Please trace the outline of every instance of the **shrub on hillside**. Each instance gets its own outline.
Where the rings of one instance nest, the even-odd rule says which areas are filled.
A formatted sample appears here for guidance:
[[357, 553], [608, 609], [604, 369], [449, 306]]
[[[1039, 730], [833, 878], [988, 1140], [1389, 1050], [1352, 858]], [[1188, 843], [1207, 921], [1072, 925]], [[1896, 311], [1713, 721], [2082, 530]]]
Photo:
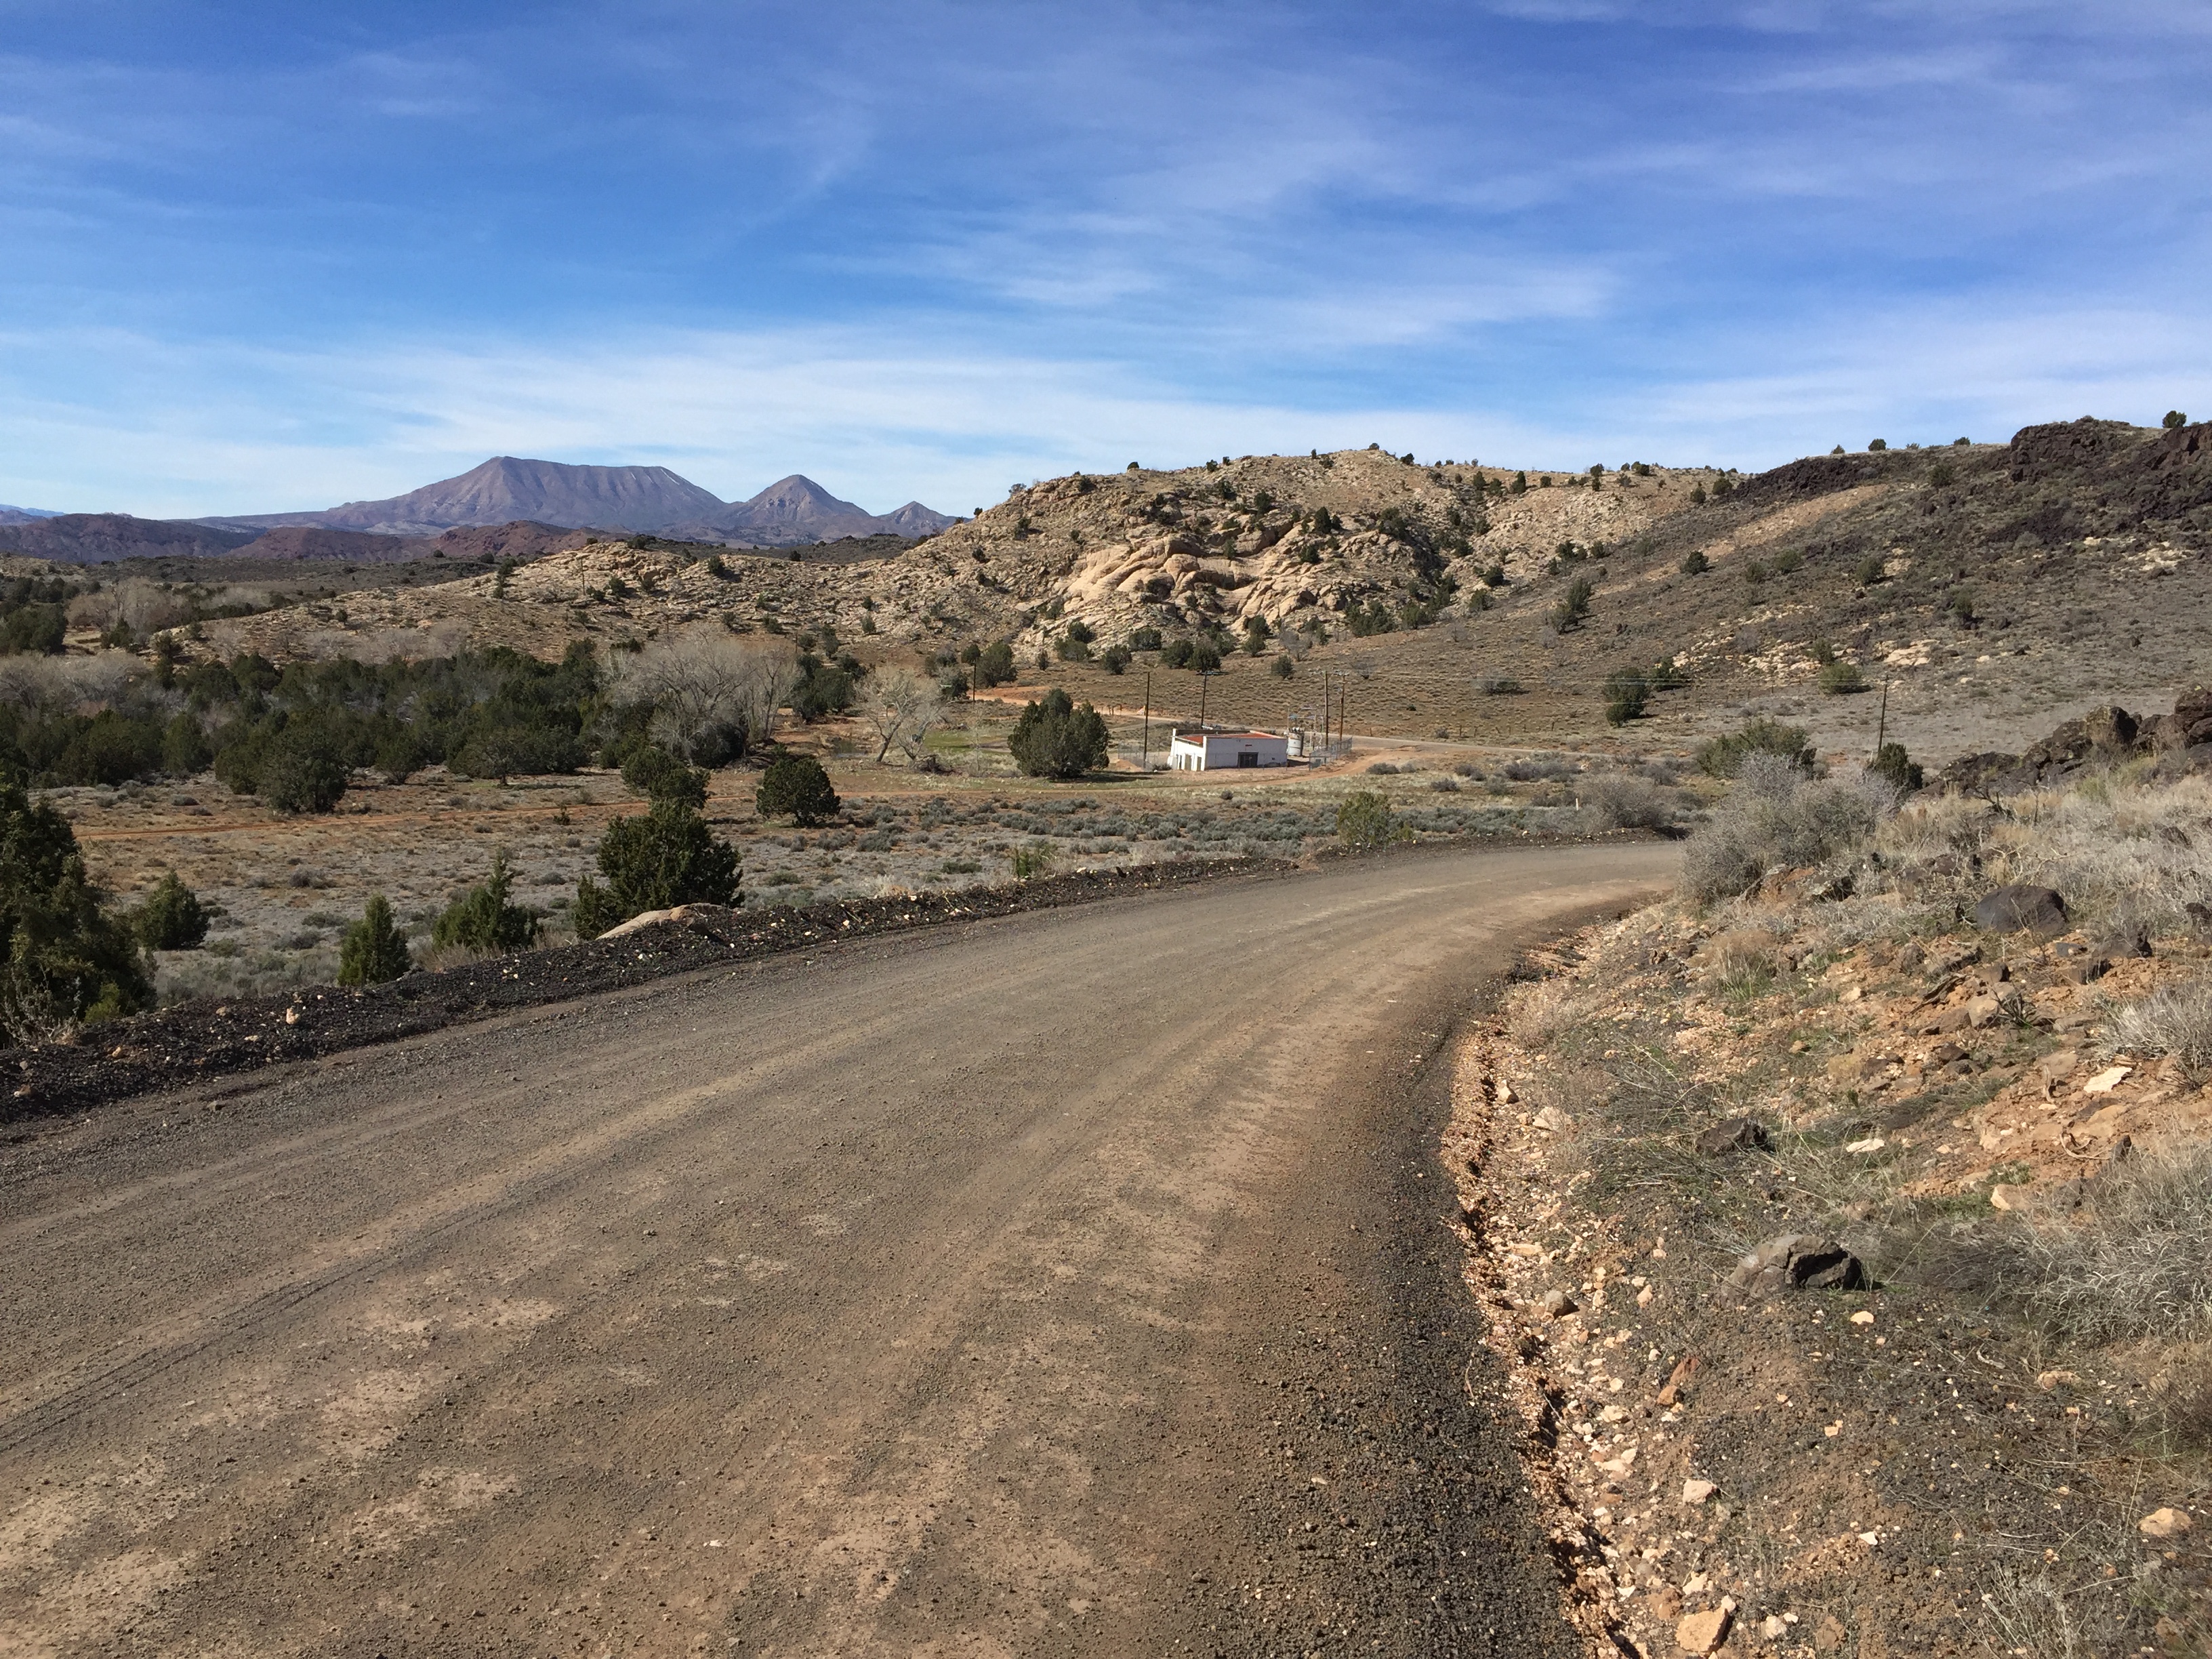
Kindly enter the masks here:
[[1104, 765], [1109, 737], [1104, 720], [1090, 704], [1075, 705], [1063, 690], [1054, 686], [1042, 701], [1027, 703], [1008, 739], [1009, 750], [1025, 775], [1071, 779]]
[[1650, 779], [1627, 773], [1606, 773], [1589, 777], [1579, 789], [1582, 808], [1593, 830], [1641, 828], [1664, 829], [1674, 823], [1674, 811], [1667, 798]]
[[1862, 671], [1856, 664], [1840, 659], [1823, 666], [1817, 680], [1823, 694], [1832, 696], [1855, 694], [1867, 690], [1867, 682]]
[[1708, 740], [1698, 750], [1696, 758], [1699, 768], [1709, 775], [1723, 779], [1735, 777], [1747, 757], [1761, 754], [1778, 757], [1808, 774], [1814, 767], [1814, 752], [1806, 730], [1788, 726], [1763, 715], [1747, 723], [1738, 732]]
[[1735, 787], [1685, 847], [1683, 889], [1700, 904], [1748, 893], [1770, 869], [1817, 866], [1851, 851], [1867, 842], [1895, 803], [1895, 793], [1881, 779], [1815, 780], [1787, 757], [1759, 750], [1741, 757]]
[[619, 817], [608, 826], [595, 858], [602, 881], [587, 875], [580, 880], [572, 916], [579, 939], [590, 939], [641, 912], [692, 903], [736, 904], [740, 893], [740, 857], [730, 843], [714, 836], [699, 811], [681, 801], [663, 799], [641, 817]]
[[196, 895], [172, 871], [167, 872], [129, 916], [131, 931], [149, 951], [183, 951], [198, 948], [205, 940], [210, 920]]
[[1901, 794], [1912, 793], [1924, 786], [1924, 770], [1919, 764], [1911, 761], [1904, 744], [1893, 742], [1886, 742], [1881, 744], [1869, 769], [1887, 781]]
[[297, 721], [289, 724], [261, 744], [251, 790], [273, 808], [288, 814], [330, 812], [343, 797], [349, 784], [349, 768], [333, 738], [316, 723]]
[[381, 893], [369, 896], [362, 919], [349, 927], [343, 939], [337, 981], [341, 986], [356, 987], [386, 982], [407, 974], [414, 965], [406, 942], [396, 927], [389, 902]]
[[433, 944], [440, 947], [459, 946], [484, 955], [526, 948], [536, 943], [543, 923], [539, 911], [510, 902], [513, 877], [504, 851], [495, 853], [490, 873], [484, 884], [471, 890], [438, 917], [433, 927]]
[[1012, 645], [1003, 640], [981, 648], [972, 671], [974, 684], [980, 689], [1013, 683], [1018, 675]]
[[0, 964], [0, 1031], [10, 1043], [38, 1042], [63, 1036], [77, 1024], [135, 1012], [150, 1003], [152, 994], [137, 942], [127, 927], [101, 908], [68, 822], [52, 805], [30, 801], [20, 786], [0, 783], [0, 939], [7, 941], [5, 964]]
[[586, 759], [586, 749], [578, 735], [561, 729], [517, 723], [483, 724], [447, 757], [447, 767], [455, 776], [505, 781], [513, 776], [574, 773]]
[[691, 767], [659, 747], [647, 744], [635, 750], [623, 763], [620, 772], [624, 784], [631, 792], [657, 802], [665, 799], [679, 801], [694, 808], [703, 807], [708, 796], [708, 775], [703, 769]]
[[1697, 575], [1705, 573], [1710, 568], [1710, 560], [1702, 550], [1693, 549], [1683, 557], [1679, 565], [1680, 573], [1686, 575]]
[[1619, 726], [1644, 715], [1650, 694], [1650, 685], [1644, 672], [1637, 670], [1624, 670], [1611, 674], [1604, 683], [1605, 714], [1609, 724]]
[[1561, 599], [1550, 614], [1549, 619], [1555, 631], [1564, 633], [1579, 626], [1589, 617], [1595, 586], [1586, 577], [1577, 576], [1569, 585]]
[[1336, 817], [1336, 834], [1347, 846], [1358, 848], [1370, 848], [1411, 838], [1411, 830], [1397, 821], [1387, 799], [1378, 792], [1359, 791], [1346, 797], [1340, 805]]
[[212, 757], [200, 720], [189, 711], [179, 711], [162, 729], [161, 769], [176, 777], [189, 777], [204, 770]]
[[757, 791], [756, 807], [765, 817], [790, 816], [798, 825], [811, 826], [831, 821], [837, 814], [841, 803], [823, 766], [812, 757], [785, 754], [778, 757], [766, 769]]

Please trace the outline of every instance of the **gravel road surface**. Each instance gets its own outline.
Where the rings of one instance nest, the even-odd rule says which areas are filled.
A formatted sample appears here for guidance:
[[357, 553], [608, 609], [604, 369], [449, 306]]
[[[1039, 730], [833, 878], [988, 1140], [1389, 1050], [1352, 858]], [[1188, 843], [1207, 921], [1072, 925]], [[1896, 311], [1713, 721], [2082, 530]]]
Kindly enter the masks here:
[[791, 953], [278, 1069], [249, 1091], [156, 1096], [36, 1127], [0, 1151], [0, 1655], [1569, 1654], [1502, 1417], [1493, 1419], [1437, 1149], [1452, 1024], [1525, 944], [1576, 913], [1628, 904], [1671, 879], [1675, 848], [1622, 845], [1387, 857]]

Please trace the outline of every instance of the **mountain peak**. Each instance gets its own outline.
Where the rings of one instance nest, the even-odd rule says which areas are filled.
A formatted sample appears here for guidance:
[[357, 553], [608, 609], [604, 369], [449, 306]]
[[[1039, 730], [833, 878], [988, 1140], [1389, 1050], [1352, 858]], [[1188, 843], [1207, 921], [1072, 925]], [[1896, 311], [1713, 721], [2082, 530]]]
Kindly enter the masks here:
[[498, 455], [460, 474], [395, 497], [349, 502], [324, 512], [226, 517], [211, 522], [250, 528], [301, 526], [402, 537], [434, 536], [447, 529], [530, 520], [565, 528], [593, 528], [781, 545], [889, 532], [910, 537], [932, 533], [954, 520], [912, 502], [895, 519], [871, 514], [801, 474], [788, 475], [742, 503], [729, 503], [662, 465], [600, 466]]

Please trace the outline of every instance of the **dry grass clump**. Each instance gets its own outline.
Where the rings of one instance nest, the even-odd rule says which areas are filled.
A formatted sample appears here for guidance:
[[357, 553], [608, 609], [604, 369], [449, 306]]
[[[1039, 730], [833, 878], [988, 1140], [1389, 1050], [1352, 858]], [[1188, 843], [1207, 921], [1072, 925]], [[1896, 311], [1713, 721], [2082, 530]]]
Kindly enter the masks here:
[[1882, 823], [1875, 837], [1875, 848], [1886, 856], [1906, 865], [1928, 862], [1948, 854], [1978, 854], [1993, 827], [2002, 821], [1996, 811], [1978, 797], [1946, 795], [1903, 806]]
[[2096, 1184], [2094, 1212], [2081, 1223], [2048, 1222], [2028, 1228], [2021, 1242], [2030, 1310], [2056, 1334], [2094, 1344], [2148, 1337], [2177, 1338], [2196, 1334], [2212, 1322], [2212, 1146], [2200, 1146], [2171, 1152], [2136, 1154], [2110, 1169]]
[[1550, 1047], [1568, 1031], [1589, 1019], [1597, 1006], [1595, 998], [1581, 993], [1567, 978], [1550, 978], [1515, 988], [1506, 999], [1505, 1017], [1508, 1030], [1519, 1043], [1533, 1050]]
[[2212, 1076], [2212, 981], [2166, 986], [2147, 997], [2112, 1009], [2104, 1026], [2104, 1046], [2110, 1054], [2136, 1056], [2157, 1054], [2172, 1055], [2192, 1082], [2202, 1084]]
[[2017, 881], [2048, 885], [2063, 894], [2075, 915], [2109, 924], [2135, 924], [2158, 933], [2186, 928], [2185, 904], [2212, 900], [2212, 875], [2199, 842], [2212, 837], [2212, 783], [2192, 778], [2166, 785], [2135, 788], [2106, 778], [2063, 794], [2027, 796], [2013, 804], [2013, 817], [1990, 831], [1992, 882]]

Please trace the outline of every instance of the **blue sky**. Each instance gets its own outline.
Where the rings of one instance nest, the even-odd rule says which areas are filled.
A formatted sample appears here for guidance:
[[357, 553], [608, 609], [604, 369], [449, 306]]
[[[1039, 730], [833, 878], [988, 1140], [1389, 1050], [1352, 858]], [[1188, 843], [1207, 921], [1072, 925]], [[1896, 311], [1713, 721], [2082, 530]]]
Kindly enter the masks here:
[[2153, 422], [2172, 405], [2211, 412], [2212, 8], [2197, 0], [1465, 4], [209, 4], [0, 1], [0, 501], [167, 515], [312, 507], [400, 492], [501, 452], [572, 461], [661, 463], [729, 497], [798, 470], [878, 511], [912, 497], [963, 513], [1022, 478], [1231, 453], [1358, 445], [1557, 468], [1639, 459], [1760, 467], [1840, 442], [2002, 439], [2025, 422], [2092, 413]]

